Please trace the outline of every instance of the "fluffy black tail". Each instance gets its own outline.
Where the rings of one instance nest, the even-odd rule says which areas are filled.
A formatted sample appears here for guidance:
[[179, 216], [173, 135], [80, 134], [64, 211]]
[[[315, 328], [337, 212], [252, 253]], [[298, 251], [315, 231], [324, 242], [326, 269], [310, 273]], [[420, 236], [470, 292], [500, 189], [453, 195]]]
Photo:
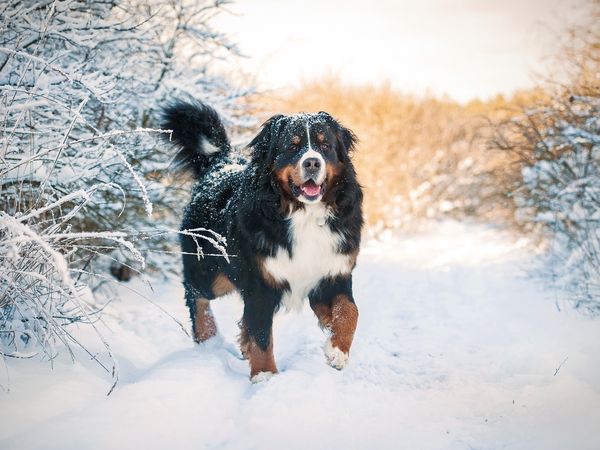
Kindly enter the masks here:
[[191, 171], [196, 178], [200, 178], [210, 164], [213, 159], [211, 156], [220, 153], [229, 151], [230, 143], [224, 127], [216, 111], [209, 106], [197, 101], [176, 101], [163, 109], [161, 128], [172, 130], [172, 142], [181, 147], [174, 160], [176, 169]]

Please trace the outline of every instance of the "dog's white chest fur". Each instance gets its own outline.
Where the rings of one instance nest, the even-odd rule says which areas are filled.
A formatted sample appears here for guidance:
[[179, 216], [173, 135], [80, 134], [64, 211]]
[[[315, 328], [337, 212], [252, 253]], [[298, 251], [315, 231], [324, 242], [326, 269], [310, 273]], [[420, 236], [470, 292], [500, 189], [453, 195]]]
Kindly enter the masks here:
[[330, 213], [324, 204], [319, 203], [311, 205], [306, 205], [304, 209], [293, 212], [290, 216], [289, 230], [292, 240], [292, 258], [285, 248], [279, 248], [275, 256], [265, 259], [265, 270], [279, 282], [287, 281], [291, 290], [283, 295], [282, 302], [287, 309], [300, 309], [304, 300], [308, 294], [317, 284], [324, 277], [350, 273], [352, 269], [351, 256], [337, 253], [343, 238], [340, 234], [332, 232], [326, 222]]

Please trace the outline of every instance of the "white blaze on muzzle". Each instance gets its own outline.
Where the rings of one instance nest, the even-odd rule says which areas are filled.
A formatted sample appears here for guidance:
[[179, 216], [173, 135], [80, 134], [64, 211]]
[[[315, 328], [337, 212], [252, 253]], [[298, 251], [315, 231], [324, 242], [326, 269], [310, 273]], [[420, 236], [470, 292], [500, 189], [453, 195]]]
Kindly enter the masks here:
[[308, 149], [302, 156], [298, 164], [300, 168], [301, 173], [304, 180], [308, 180], [309, 178], [304, 167], [304, 162], [309, 158], [315, 158], [319, 160], [320, 166], [318, 171], [314, 180], [317, 185], [321, 185], [325, 180], [326, 174], [325, 165], [325, 161], [322, 155], [318, 152], [313, 149], [311, 145], [310, 136], [309, 125], [307, 122], [306, 126], [308, 145]]

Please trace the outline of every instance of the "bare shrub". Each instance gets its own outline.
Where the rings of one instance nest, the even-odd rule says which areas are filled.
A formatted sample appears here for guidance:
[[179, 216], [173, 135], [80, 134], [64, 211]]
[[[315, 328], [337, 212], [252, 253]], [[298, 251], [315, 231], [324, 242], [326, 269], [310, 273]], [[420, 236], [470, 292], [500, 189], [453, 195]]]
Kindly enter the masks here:
[[[148, 267], [165, 275], [173, 266], [172, 237], [176, 237], [182, 194], [171, 184], [167, 170], [172, 156], [155, 145], [158, 135], [166, 131], [154, 129], [157, 109], [171, 96], [197, 95], [209, 100], [234, 124], [243, 124], [243, 112], [235, 113], [235, 100], [247, 92], [230, 86], [223, 78], [211, 75], [207, 67], [214, 58], [236, 49], [219, 33], [210, 28], [209, 19], [219, 11], [222, 2], [140, 0], [97, 2], [28, 0], [0, 5], [0, 339], [4, 356], [29, 357], [40, 351], [50, 359], [55, 356], [58, 344], [77, 343], [67, 325], [76, 321], [93, 325], [102, 306], [97, 299], [110, 300], [111, 291], [98, 296], [109, 280], [108, 269], [115, 261], [136, 272]], [[208, 230], [187, 230], [202, 242], [209, 241], [218, 252], [223, 250], [221, 238]], [[114, 369], [106, 368], [116, 377]]]
[[595, 314], [600, 313], [600, 182], [600, 27], [600, 1], [591, 3], [592, 11], [589, 24], [573, 28], [564, 52], [560, 56], [560, 73], [567, 73], [567, 81], [551, 80], [547, 88], [549, 98], [526, 106], [514, 117], [497, 124], [497, 133], [492, 142], [493, 147], [515, 155], [518, 159], [519, 170], [514, 193], [518, 221], [531, 230], [547, 237], [551, 252], [557, 285], [571, 294], [577, 307], [582, 307]]

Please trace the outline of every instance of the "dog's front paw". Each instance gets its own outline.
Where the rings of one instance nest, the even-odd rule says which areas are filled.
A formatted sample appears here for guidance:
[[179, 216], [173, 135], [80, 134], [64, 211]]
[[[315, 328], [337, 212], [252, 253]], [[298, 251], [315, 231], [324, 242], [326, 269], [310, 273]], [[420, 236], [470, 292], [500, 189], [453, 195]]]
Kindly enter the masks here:
[[264, 371], [266, 372], [259, 372], [250, 378], [251, 382], [254, 384], [260, 383], [269, 380], [274, 374], [275, 373], [268, 371]]
[[346, 367], [349, 359], [349, 354], [332, 345], [331, 339], [328, 339], [325, 344], [324, 349], [325, 356], [327, 361], [330, 366], [338, 370], [341, 370]]

